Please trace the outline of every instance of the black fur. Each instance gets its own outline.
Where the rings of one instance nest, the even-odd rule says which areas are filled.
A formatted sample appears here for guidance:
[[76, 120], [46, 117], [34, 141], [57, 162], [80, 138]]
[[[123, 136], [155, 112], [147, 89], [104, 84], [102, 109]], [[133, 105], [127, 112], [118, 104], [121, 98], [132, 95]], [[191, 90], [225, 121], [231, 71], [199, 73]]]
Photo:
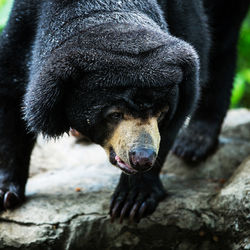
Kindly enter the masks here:
[[[240, 25], [249, 5], [250, 0], [206, 0], [173, 0], [169, 1], [165, 0], [104, 0], [100, 1], [88, 0], [16, 0], [8, 23], [1, 36], [0, 45], [0, 158], [0, 208], [11, 208], [23, 199], [31, 151], [38, 133], [51, 137], [58, 137], [73, 127], [88, 137], [94, 142], [102, 145], [112, 128], [106, 124], [103, 114], [107, 107], [118, 105], [130, 110], [135, 117], [142, 117], [148, 112], [157, 113], [165, 103], [170, 105], [170, 112], [160, 124], [161, 142], [159, 155], [155, 166], [150, 172], [133, 176], [122, 175], [111, 205], [112, 218], [128, 215], [133, 219], [152, 213], [165, 193], [159, 178], [159, 172], [163, 164], [164, 160], [187, 116], [193, 114], [189, 126], [180, 134], [173, 149], [176, 154], [188, 160], [196, 160], [204, 158], [215, 147], [220, 127], [229, 104], [230, 93], [235, 66], [236, 54], [236, 46]], [[136, 109], [138, 102], [143, 103], [144, 110]], [[201, 99], [197, 101], [201, 91]]]

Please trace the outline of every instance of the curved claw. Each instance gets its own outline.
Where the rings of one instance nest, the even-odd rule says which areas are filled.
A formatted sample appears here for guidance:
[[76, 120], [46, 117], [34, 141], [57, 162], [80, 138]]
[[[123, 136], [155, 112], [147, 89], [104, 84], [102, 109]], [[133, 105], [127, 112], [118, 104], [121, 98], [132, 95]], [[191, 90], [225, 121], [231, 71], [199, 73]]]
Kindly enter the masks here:
[[147, 208], [147, 203], [145, 202], [143, 202], [139, 210], [138, 215], [138, 219], [139, 221], [138, 222], [141, 220]]
[[117, 196], [113, 196], [110, 203], [110, 207], [109, 214], [112, 215], [112, 211], [115, 203], [116, 197]]
[[17, 205], [19, 202], [20, 201], [18, 197], [15, 193], [9, 191], [5, 193], [3, 201], [3, 205], [5, 209], [9, 209]]
[[130, 215], [129, 213], [129, 218], [130, 222], [135, 222], [135, 220], [134, 219], [137, 212], [140, 207], [140, 203], [136, 203], [131, 210]]
[[131, 206], [131, 204], [132, 203], [129, 202], [125, 203], [125, 204], [122, 209], [120, 216], [120, 224], [122, 224], [124, 218], [128, 211]]
[[118, 201], [114, 206], [113, 210], [112, 208], [111, 219], [112, 224], [117, 216], [117, 211], [118, 211], [120, 206], [122, 202], [123, 201]]

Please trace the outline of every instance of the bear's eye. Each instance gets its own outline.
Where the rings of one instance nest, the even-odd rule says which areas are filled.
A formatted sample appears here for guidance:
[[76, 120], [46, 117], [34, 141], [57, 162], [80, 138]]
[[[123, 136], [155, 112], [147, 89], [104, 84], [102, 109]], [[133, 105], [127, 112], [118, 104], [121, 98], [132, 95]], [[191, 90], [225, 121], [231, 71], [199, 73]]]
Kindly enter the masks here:
[[167, 106], [160, 114], [158, 118], [158, 122], [161, 122], [165, 116], [168, 112], [169, 110], [169, 106]]
[[119, 112], [112, 112], [114, 113], [110, 113], [108, 116], [108, 119], [111, 121], [119, 121], [123, 119], [123, 113]]

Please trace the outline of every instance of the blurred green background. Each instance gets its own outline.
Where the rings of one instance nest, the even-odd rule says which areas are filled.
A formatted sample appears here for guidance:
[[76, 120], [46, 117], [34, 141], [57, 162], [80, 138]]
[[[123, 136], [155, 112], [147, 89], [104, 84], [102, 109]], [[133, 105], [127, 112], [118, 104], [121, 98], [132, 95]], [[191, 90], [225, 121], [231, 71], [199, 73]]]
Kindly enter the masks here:
[[[238, 52], [239, 56], [238, 58], [237, 73], [235, 77], [234, 86], [231, 99], [231, 108], [247, 107], [250, 108], [250, 11], [244, 22], [241, 30], [239, 43], [238, 48]], [[8, 18], [9, 12], [11, 8], [13, 0], [0, 0], [0, 32], [1, 32]]]

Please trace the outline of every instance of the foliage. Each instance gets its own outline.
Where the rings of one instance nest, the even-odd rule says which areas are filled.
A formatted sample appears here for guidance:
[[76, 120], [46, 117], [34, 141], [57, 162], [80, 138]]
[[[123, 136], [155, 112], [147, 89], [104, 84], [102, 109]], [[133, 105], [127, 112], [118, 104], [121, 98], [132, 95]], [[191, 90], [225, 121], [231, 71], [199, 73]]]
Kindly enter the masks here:
[[[250, 11], [243, 25], [241, 30], [238, 48], [239, 57], [238, 60], [237, 72], [234, 83], [234, 86], [231, 99], [231, 108], [246, 107], [250, 108]], [[12, 4], [14, 0], [0, 0], [0, 33], [7, 21]]]
[[231, 100], [231, 108], [235, 108], [244, 106], [250, 108], [250, 11], [242, 27], [238, 46], [238, 53], [239, 55], [238, 60], [238, 64], [237, 73], [235, 78], [234, 87]]
[[12, 4], [13, 0], [0, 0], [0, 32], [1, 32], [4, 26], [7, 21], [9, 14]]

